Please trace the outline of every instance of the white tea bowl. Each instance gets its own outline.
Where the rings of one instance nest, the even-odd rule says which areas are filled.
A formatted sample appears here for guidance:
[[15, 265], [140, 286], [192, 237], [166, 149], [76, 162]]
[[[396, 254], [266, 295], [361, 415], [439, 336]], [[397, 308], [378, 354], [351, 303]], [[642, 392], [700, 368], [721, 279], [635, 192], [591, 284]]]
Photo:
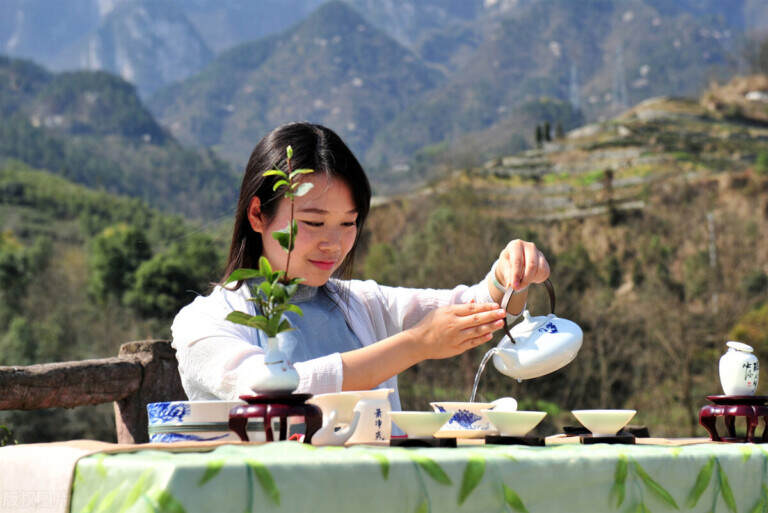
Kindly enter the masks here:
[[483, 410], [493, 409], [494, 405], [490, 403], [470, 402], [433, 402], [429, 404], [437, 412], [447, 412], [452, 414], [449, 420], [442, 427], [441, 431], [489, 431], [493, 428], [488, 418], [483, 412]]
[[485, 410], [484, 412], [488, 417], [491, 422], [498, 430], [501, 436], [515, 436], [520, 437], [524, 436], [541, 422], [547, 413], [540, 411], [503, 411]]
[[580, 423], [594, 435], [604, 435], [613, 436], [629, 422], [636, 414], [636, 410], [602, 409], [594, 410], [573, 410], [572, 413]]
[[390, 413], [392, 421], [406, 433], [410, 438], [425, 437], [431, 437], [447, 422], [452, 415], [450, 412], [435, 412], [413, 411], [399, 411]]

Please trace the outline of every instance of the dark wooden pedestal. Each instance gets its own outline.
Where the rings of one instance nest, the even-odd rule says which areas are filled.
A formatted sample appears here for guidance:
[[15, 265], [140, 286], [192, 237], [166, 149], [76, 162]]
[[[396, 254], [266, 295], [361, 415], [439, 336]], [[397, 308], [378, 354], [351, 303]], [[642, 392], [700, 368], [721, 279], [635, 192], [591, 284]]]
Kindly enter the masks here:
[[[707, 399], [715, 404], [706, 405], [701, 408], [699, 414], [699, 422], [708, 432], [712, 441], [734, 442], [767, 443], [768, 439], [768, 396], [707, 396]], [[746, 436], [737, 436], [735, 426], [736, 417], [744, 417], [746, 421]], [[723, 417], [728, 436], [721, 436], [717, 430], [717, 417]], [[763, 421], [763, 429], [762, 436], [756, 440], [755, 433], [761, 417]]]
[[322, 427], [322, 412], [316, 405], [306, 404], [306, 400], [313, 396], [309, 394], [264, 394], [251, 396], [245, 395], [239, 397], [249, 404], [239, 405], [230, 410], [229, 423], [229, 428], [237, 434], [242, 441], [249, 441], [247, 430], [248, 419], [255, 418], [263, 420], [266, 438], [268, 442], [274, 441], [272, 426], [272, 418], [280, 418], [279, 440], [287, 440], [288, 417], [303, 417], [306, 427], [304, 443], [311, 443], [312, 436]]

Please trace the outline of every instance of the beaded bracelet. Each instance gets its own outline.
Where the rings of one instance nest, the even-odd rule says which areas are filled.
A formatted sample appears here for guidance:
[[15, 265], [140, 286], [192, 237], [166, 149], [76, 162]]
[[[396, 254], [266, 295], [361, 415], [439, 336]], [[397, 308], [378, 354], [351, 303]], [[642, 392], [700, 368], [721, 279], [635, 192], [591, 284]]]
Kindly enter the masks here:
[[[496, 270], [498, 261], [497, 259], [492, 266], [490, 274], [492, 278], [492, 282], [496, 289], [503, 294], [507, 291], [507, 288], [502, 285], [496, 278]], [[512, 292], [512, 295], [517, 295], [522, 293], [528, 289], [528, 286], [523, 288]]]

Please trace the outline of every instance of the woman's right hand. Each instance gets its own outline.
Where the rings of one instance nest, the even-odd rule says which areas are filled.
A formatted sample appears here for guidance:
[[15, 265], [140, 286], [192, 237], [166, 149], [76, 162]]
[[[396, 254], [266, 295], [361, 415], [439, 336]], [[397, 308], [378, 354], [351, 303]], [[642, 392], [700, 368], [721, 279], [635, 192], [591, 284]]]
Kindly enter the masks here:
[[469, 349], [490, 341], [494, 332], [502, 327], [505, 313], [496, 303], [471, 303], [452, 305], [438, 308], [432, 311], [415, 326], [411, 328], [419, 351], [420, 360], [448, 358], [462, 353]]

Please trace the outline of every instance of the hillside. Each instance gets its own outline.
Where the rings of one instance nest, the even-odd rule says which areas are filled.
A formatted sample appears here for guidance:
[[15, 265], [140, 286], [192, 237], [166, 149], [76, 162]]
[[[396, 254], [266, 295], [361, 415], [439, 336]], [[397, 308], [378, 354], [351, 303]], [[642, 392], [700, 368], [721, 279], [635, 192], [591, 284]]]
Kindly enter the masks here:
[[236, 173], [209, 150], [196, 150], [183, 147], [159, 125], [137, 96], [134, 87], [120, 78], [101, 72], [79, 72], [51, 73], [29, 61], [0, 57], [0, 158], [11, 158], [23, 161], [34, 167], [42, 168], [89, 187], [139, 198], [160, 209], [182, 213], [190, 217], [212, 219], [230, 211], [239, 179]]
[[[559, 373], [518, 384], [490, 368], [480, 384], [480, 400], [509, 395], [517, 397], [525, 408], [548, 409], [553, 418], [542, 428], [546, 434], [571, 421], [568, 410], [578, 408], [637, 408], [637, 424], [647, 424], [653, 434], [705, 436], [697, 421], [697, 409], [706, 402], [704, 395], [720, 393], [716, 363], [727, 339], [752, 343], [761, 359], [768, 358], [768, 194], [768, 125], [754, 117], [766, 105], [754, 102], [752, 109], [729, 107], [728, 96], [740, 82], [756, 87], [766, 78], [752, 77], [711, 89], [699, 99], [656, 98], [642, 103], [612, 119], [580, 128], [537, 149], [490, 160], [483, 166], [460, 170], [426, 188], [401, 197], [378, 201], [371, 214], [363, 275], [391, 285], [447, 287], [479, 280], [506, 242], [517, 237], [535, 241], [550, 260], [560, 316], [576, 321], [584, 330], [584, 345], [577, 359]], [[467, 397], [485, 346], [453, 361], [424, 362], [402, 375], [399, 381], [405, 409], [426, 408], [426, 400], [457, 400]], [[543, 292], [533, 290], [530, 307], [535, 314], [547, 308]]]
[[[18, 162], [0, 163], [0, 359], [0, 365], [17, 365], [115, 356], [121, 344], [128, 341], [169, 336], [169, 321], [179, 308], [207, 290], [210, 282], [218, 280], [226, 241], [201, 234], [199, 228], [177, 216], [169, 216], [149, 207], [139, 200], [91, 190], [44, 171], [36, 170]], [[0, 425], [10, 424], [20, 441], [35, 441], [90, 437], [110, 440], [114, 437], [111, 405], [101, 407], [33, 412], [0, 412]]]
[[369, 24], [353, 9], [341, 2], [328, 2], [298, 25], [274, 37], [239, 46], [222, 54], [199, 74], [156, 94], [149, 103], [152, 110], [181, 142], [211, 147], [230, 161], [244, 164], [257, 141], [275, 126], [289, 121], [306, 120], [322, 123], [334, 128], [357, 153], [364, 154], [377, 129], [408, 108], [413, 99], [436, 85], [442, 78], [440, 73], [429, 68], [414, 54]]

